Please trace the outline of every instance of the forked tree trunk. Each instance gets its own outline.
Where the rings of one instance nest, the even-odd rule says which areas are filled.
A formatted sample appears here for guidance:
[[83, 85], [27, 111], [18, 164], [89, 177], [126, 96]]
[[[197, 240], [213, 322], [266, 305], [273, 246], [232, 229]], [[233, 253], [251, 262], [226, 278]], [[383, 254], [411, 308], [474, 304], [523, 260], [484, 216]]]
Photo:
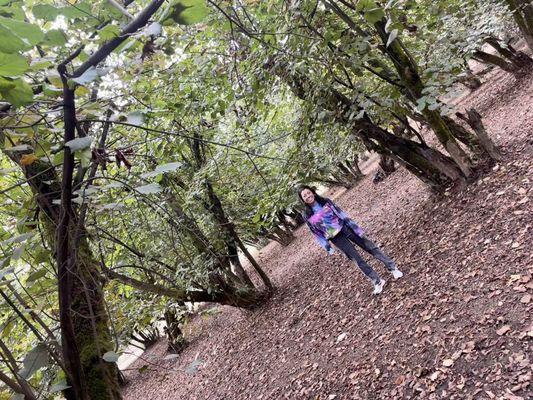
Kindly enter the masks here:
[[254, 285], [248, 274], [244, 269], [240, 261], [238, 253], [239, 245], [237, 241], [238, 238], [232, 224], [227, 217], [219, 198], [215, 193], [209, 180], [206, 179], [205, 184], [207, 191], [209, 202], [210, 203], [205, 205], [209, 212], [211, 212], [217, 223], [223, 235], [228, 255], [235, 273], [243, 283], [253, 289]]
[[[205, 178], [205, 185], [207, 192], [208, 202], [204, 202], [205, 209], [211, 212], [224, 235], [228, 251], [233, 259], [236, 273], [242, 280], [248, 288], [247, 290], [255, 291], [255, 286], [242, 266], [238, 257], [238, 249], [239, 247], [260, 277], [267, 288], [269, 293], [273, 290], [273, 286], [268, 276], [252, 256], [238, 235], [232, 222], [228, 219], [221, 202], [208, 178]], [[204, 145], [199, 134], [195, 134], [194, 138], [190, 142], [190, 147], [195, 159], [198, 168], [203, 167], [206, 162]]]
[[453, 135], [462, 143], [474, 154], [477, 156], [483, 156], [485, 151], [479, 141], [478, 137], [451, 118], [446, 115], [444, 118], [451, 129]]
[[[389, 43], [389, 35], [385, 30], [387, 19], [383, 18], [373, 24], [375, 29], [384, 44], [378, 48], [390, 59], [394, 66], [403, 86], [408, 99], [414, 103], [423, 96], [424, 84], [418, 72], [418, 67], [416, 62], [398, 38]], [[426, 121], [429, 125], [442, 145], [460, 169], [464, 177], [469, 177], [472, 173], [472, 163], [468, 156], [459, 145], [438, 110], [431, 110], [427, 107], [423, 108], [422, 113]], [[321, 1], [333, 10], [342, 20], [346, 22], [352, 31], [359, 36], [366, 36], [367, 33], [360, 29], [354, 21], [343, 11], [338, 6], [335, 2], [323, 0]], [[354, 9], [353, 5], [347, 5]]]
[[358, 164], [358, 157], [352, 162], [346, 162], [347, 167], [350, 169], [353, 174], [359, 178], [365, 177], [364, 176], [364, 175], [360, 168]]

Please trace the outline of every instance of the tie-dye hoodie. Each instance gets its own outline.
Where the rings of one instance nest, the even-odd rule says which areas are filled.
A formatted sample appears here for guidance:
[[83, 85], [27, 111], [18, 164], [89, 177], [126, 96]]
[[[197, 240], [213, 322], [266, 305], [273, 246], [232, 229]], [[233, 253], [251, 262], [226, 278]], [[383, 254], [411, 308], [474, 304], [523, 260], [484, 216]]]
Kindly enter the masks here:
[[354, 232], [358, 236], [362, 236], [364, 232], [361, 228], [342, 211], [333, 201], [326, 199], [326, 202], [322, 205], [316, 204], [312, 207], [313, 213], [312, 215], [304, 215], [307, 224], [319, 244], [328, 252], [330, 248], [329, 239], [330, 239], [340, 232], [343, 226], [346, 226]]

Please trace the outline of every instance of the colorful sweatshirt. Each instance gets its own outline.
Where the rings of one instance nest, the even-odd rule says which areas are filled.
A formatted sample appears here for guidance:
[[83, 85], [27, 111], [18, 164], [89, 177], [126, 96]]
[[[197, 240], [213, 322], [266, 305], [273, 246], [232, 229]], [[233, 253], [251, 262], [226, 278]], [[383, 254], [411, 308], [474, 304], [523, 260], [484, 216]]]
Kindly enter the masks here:
[[328, 239], [330, 239], [340, 232], [343, 226], [345, 226], [352, 230], [357, 236], [362, 236], [364, 233], [361, 227], [360, 227], [352, 220], [332, 201], [327, 199], [325, 204], [321, 206], [317, 203], [313, 208], [313, 214], [309, 216], [304, 215], [307, 224], [319, 244], [328, 252], [331, 247]]
[[333, 211], [329, 204], [325, 204], [322, 206], [316, 202], [312, 207], [313, 214], [309, 218], [309, 223], [313, 225], [318, 231], [323, 232], [326, 239], [330, 239], [334, 237], [342, 230], [343, 222]]

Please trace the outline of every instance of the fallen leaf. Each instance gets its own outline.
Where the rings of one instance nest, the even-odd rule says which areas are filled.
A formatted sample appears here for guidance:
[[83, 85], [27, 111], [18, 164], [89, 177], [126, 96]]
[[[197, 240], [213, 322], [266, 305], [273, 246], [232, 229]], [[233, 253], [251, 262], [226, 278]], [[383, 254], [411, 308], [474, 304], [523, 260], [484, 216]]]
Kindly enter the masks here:
[[440, 374], [440, 371], [435, 371], [434, 373], [430, 375], [429, 379], [432, 381], [438, 380], [437, 379]]
[[347, 337], [347, 333], [344, 333], [340, 334], [337, 338], [336, 343], [338, 343], [345, 339]]
[[454, 360], [452, 359], [445, 359], [443, 362], [443, 366], [448, 367], [452, 366], [454, 362]]
[[466, 342], [463, 346], [463, 350], [461, 350], [465, 353], [471, 353], [475, 348], [475, 341], [468, 341], [470, 342]]
[[524, 285], [520, 285], [515, 287], [512, 289], [519, 292], [526, 292], [527, 290], [525, 286]]
[[531, 295], [527, 294], [523, 296], [522, 296], [520, 300], [520, 302], [524, 304], [528, 304], [531, 300]]
[[510, 392], [506, 393], [505, 394], [504, 399], [509, 400], [524, 400], [524, 398], [520, 396], [517, 396], [513, 394]]
[[397, 385], [401, 385], [403, 384], [405, 380], [405, 376], [403, 375], [401, 375], [396, 378], [395, 383]]
[[506, 333], [511, 329], [509, 325], [503, 325], [501, 328], [496, 331], [496, 333], [500, 336], [504, 335]]

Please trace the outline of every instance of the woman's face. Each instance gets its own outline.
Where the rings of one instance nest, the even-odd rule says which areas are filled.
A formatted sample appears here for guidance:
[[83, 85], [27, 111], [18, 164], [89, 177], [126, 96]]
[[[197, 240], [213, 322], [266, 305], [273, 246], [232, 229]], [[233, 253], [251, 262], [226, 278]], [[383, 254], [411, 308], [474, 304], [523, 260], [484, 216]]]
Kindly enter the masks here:
[[303, 200], [305, 203], [310, 205], [314, 203], [315, 201], [315, 197], [312, 191], [308, 189], [304, 189], [301, 193], [301, 196]]

